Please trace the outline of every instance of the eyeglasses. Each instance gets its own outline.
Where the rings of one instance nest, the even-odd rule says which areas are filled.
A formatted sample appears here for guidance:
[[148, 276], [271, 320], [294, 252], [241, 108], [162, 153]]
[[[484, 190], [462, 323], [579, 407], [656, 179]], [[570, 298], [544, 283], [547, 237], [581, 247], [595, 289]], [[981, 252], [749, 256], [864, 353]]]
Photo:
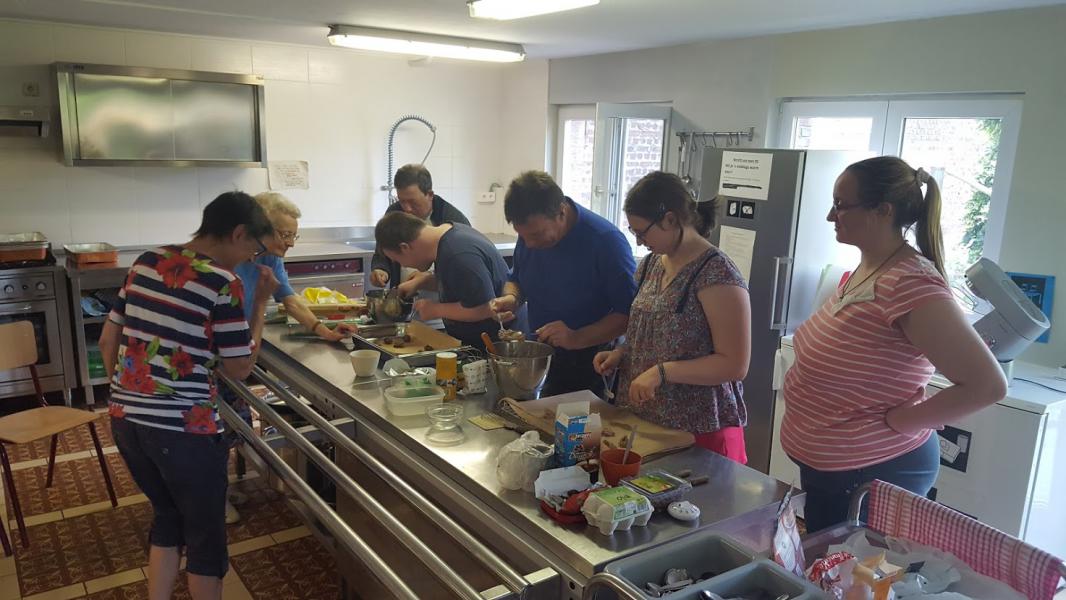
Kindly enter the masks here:
[[267, 253], [268, 249], [260, 238], [255, 238], [256, 242], [259, 247], [259, 249], [255, 252], [254, 256], [257, 257], [261, 256]]
[[638, 241], [643, 242], [645, 236], [654, 226], [658, 225], [662, 219], [661, 217], [649, 223], [649, 225], [638, 232], [631, 227], [628, 228]]
[[277, 237], [282, 241], [296, 241], [301, 237], [298, 233], [291, 231], [276, 231]]
[[860, 203], [844, 205], [834, 201], [831, 206], [831, 210], [836, 213], [839, 213], [848, 210], [856, 208], [861, 208], [864, 206]]

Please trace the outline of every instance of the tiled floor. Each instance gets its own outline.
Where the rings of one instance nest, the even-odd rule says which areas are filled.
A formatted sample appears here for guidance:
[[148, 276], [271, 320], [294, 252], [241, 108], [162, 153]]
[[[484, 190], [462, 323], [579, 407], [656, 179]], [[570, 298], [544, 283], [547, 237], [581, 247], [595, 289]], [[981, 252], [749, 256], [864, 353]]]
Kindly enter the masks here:
[[[0, 600], [130, 600], [147, 598], [147, 533], [152, 515], [151, 506], [138, 490], [116, 449], [104, 416], [97, 426], [120, 506], [110, 505], [88, 429], [67, 433], [59, 444], [53, 487], [46, 488], [48, 441], [10, 448], [16, 484], [30, 539], [30, 548], [22, 548], [9, 497], [0, 497], [0, 515], [4, 515], [15, 550], [14, 557], [0, 558]], [[339, 598], [336, 566], [331, 556], [310, 533], [280, 495], [252, 472], [243, 480], [232, 484], [249, 498], [240, 508], [241, 522], [228, 526], [230, 569], [224, 584], [223, 600], [272, 599], [280, 598], [324, 600]], [[183, 572], [173, 598], [189, 599]]]

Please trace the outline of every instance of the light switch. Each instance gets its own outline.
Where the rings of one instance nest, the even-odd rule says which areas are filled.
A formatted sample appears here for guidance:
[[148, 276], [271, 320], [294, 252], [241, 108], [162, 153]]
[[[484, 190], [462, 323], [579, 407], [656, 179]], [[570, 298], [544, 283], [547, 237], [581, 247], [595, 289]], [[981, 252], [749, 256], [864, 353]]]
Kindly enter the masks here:
[[478, 203], [483, 204], [492, 204], [496, 202], [496, 192], [492, 191], [488, 192], [480, 192], [478, 199]]

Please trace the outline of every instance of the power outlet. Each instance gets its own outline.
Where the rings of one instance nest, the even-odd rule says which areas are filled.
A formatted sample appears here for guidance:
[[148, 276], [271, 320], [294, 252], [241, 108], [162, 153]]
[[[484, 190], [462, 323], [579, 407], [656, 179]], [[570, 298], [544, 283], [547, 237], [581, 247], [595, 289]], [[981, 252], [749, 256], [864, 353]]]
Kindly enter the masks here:
[[478, 199], [478, 203], [485, 204], [492, 204], [496, 202], [496, 194], [493, 190], [489, 192], [480, 192]]
[[22, 95], [25, 97], [38, 97], [40, 94], [40, 85], [36, 82], [24, 82], [22, 85]]

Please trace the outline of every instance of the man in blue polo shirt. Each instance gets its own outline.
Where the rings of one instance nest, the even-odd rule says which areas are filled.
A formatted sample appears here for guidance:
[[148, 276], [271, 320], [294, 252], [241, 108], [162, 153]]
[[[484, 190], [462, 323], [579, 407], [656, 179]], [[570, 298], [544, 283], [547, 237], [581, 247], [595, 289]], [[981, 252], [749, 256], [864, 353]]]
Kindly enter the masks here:
[[504, 203], [505, 217], [519, 235], [511, 275], [502, 295], [493, 301], [492, 306], [506, 323], [517, 307], [527, 302], [529, 322], [539, 341], [553, 345], [556, 350], [543, 394], [552, 395], [587, 389], [599, 394], [603, 392], [603, 379], [593, 371], [592, 357], [625, 332], [631, 303], [636, 293], [635, 266], [632, 249], [621, 232], [610, 222], [567, 198], [549, 174], [541, 171], [527, 171], [511, 181]]

